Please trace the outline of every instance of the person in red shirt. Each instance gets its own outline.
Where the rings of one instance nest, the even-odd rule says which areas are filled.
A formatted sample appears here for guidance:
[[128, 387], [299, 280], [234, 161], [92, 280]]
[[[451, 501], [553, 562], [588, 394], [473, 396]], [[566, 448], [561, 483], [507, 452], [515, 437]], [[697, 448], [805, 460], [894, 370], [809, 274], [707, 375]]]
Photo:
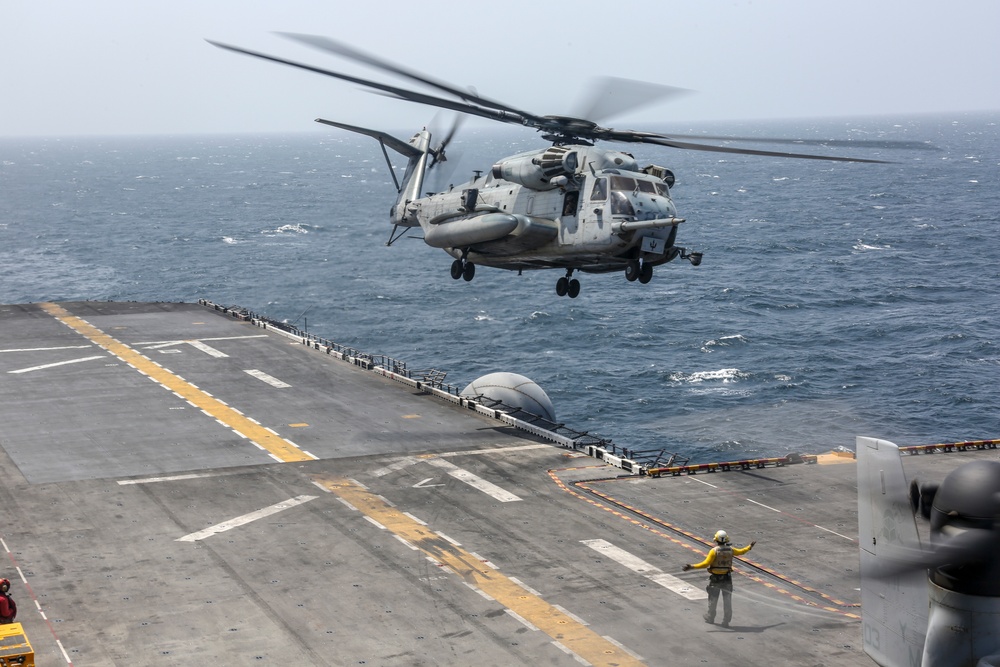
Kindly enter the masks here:
[[10, 581], [3, 577], [0, 581], [0, 624], [5, 624], [12, 623], [16, 617], [17, 611], [16, 604], [13, 599], [8, 593], [10, 586]]

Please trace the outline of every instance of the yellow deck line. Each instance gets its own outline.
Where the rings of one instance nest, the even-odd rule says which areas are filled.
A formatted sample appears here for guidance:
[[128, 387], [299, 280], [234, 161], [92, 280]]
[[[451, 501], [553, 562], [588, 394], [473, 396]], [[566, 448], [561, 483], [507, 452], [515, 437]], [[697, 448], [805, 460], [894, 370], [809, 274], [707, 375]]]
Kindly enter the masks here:
[[593, 665], [600, 666], [637, 667], [645, 664], [625, 650], [591, 630], [585, 625], [487, 565], [478, 557], [447, 540], [352, 480], [340, 478], [327, 479], [316, 477], [316, 483], [334, 494], [399, 537], [456, 573], [464, 582], [477, 588], [539, 629], [568, 650]]
[[56, 303], [43, 303], [39, 306], [46, 312], [81, 335], [177, 394], [222, 423], [262, 447], [278, 460], [284, 462], [315, 460], [314, 456], [305, 452], [188, 382], [153, 362], [147, 357], [82, 319], [73, 315]]

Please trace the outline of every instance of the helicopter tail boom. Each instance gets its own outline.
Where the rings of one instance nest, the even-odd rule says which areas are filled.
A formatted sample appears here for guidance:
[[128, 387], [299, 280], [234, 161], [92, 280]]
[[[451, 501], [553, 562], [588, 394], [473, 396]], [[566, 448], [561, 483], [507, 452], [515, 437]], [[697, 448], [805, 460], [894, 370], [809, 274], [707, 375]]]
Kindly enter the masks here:
[[[431, 155], [430, 146], [430, 133], [426, 130], [419, 131], [407, 142], [381, 131], [336, 122], [317, 117], [316, 122], [372, 137], [378, 141], [383, 149], [390, 172], [397, 187], [398, 196], [391, 213], [391, 222], [396, 226], [412, 227], [419, 226], [419, 222], [407, 208], [408, 203], [419, 198], [427, 165], [428, 156]], [[388, 147], [407, 158], [408, 162], [401, 182], [397, 181], [393, 166], [385, 150]]]

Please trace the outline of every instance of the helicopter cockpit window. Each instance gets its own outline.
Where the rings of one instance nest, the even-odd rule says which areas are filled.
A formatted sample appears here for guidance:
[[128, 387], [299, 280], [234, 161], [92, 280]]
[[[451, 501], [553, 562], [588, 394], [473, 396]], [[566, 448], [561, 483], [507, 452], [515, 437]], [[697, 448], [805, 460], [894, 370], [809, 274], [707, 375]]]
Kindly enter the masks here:
[[644, 192], [652, 194], [656, 194], [656, 190], [653, 182], [644, 180], [637, 180], [639, 192]]
[[594, 184], [590, 199], [593, 201], [604, 201], [607, 197], [607, 179], [603, 178], [598, 178]]
[[665, 197], [669, 197], [669, 189], [666, 183], [662, 182], [656, 182], [655, 184], [656, 190], [658, 194]]
[[611, 176], [611, 187], [612, 191], [633, 192], [636, 188], [636, 182], [633, 178], [621, 176]]
[[610, 197], [612, 215], [634, 216], [635, 212], [629, 196], [626, 192], [619, 190], [613, 190]]

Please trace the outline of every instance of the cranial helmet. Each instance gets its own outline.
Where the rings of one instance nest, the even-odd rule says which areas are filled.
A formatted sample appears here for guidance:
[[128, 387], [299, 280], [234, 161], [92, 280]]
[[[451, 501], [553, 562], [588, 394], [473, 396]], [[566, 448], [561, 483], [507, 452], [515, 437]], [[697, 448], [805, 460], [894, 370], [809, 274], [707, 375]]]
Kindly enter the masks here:
[[10, 587], [10, 581], [3, 577], [0, 581], [0, 592], [6, 593]]
[[715, 533], [714, 539], [717, 543], [722, 544], [728, 542], [728, 535], [725, 530], [720, 530]]

